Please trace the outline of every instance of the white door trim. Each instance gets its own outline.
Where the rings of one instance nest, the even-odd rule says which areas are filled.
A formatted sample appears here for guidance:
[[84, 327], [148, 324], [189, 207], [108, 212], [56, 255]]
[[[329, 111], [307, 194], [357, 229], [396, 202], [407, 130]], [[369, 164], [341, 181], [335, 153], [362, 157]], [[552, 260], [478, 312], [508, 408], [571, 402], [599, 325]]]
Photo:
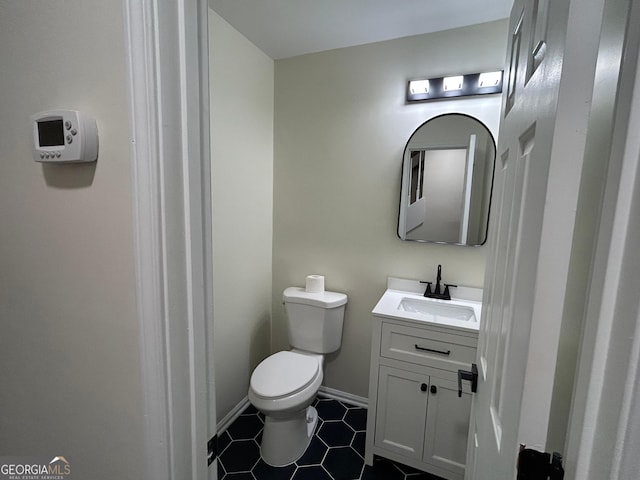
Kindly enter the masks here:
[[[619, 85], [611, 151], [597, 246], [592, 266], [590, 298], [586, 315], [567, 443], [567, 477], [591, 480], [636, 478], [640, 465], [640, 458], [637, 453], [640, 446], [640, 416], [636, 407], [640, 401], [640, 300], [638, 296], [637, 283], [640, 276], [640, 256], [638, 252], [638, 239], [640, 235], [640, 137], [636, 134], [640, 128], [640, 33], [632, 27], [640, 21], [640, 3], [613, 2], [615, 15], [622, 15], [628, 26], [624, 40], [624, 50], [620, 54], [624, 60], [619, 80], [615, 76], [610, 80]], [[611, 44], [604, 45], [606, 57], [605, 63], [611, 63]], [[624, 7], [632, 5], [627, 17]], [[610, 68], [603, 77], [610, 76]]]
[[207, 440], [215, 434], [215, 422], [211, 422], [213, 393], [207, 366], [207, 320], [211, 321], [212, 305], [211, 222], [209, 155], [207, 19], [208, 6], [206, 0], [124, 0], [125, 31], [129, 77], [129, 99], [131, 124], [132, 194], [136, 267], [136, 292], [138, 308], [142, 377], [144, 394], [146, 478], [161, 479], [206, 479], [209, 475], [207, 464]]

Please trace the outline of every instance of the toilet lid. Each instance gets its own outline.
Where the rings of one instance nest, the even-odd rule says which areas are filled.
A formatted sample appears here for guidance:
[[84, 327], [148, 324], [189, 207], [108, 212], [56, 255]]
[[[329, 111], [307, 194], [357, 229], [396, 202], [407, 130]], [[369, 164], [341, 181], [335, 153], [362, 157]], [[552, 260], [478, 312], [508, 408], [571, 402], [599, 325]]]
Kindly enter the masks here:
[[262, 397], [279, 397], [293, 394], [303, 389], [315, 379], [319, 371], [319, 363], [316, 357], [310, 356], [289, 351], [281, 351], [270, 356], [261, 362], [254, 371], [250, 380], [251, 387], [255, 393]]

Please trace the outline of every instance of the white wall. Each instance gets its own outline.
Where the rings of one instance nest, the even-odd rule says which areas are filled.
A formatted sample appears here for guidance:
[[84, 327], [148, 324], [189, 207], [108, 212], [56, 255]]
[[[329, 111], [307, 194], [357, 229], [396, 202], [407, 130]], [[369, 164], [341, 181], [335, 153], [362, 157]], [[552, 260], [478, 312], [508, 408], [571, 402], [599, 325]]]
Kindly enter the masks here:
[[281, 299], [282, 292], [288, 285], [303, 285], [306, 274], [314, 273], [326, 275], [326, 289], [349, 294], [342, 349], [328, 357], [324, 385], [358, 395], [367, 396], [370, 346], [370, 312], [385, 288], [387, 275], [433, 281], [437, 265], [442, 263], [444, 281], [476, 287], [483, 286], [485, 249], [402, 242], [396, 236], [402, 156], [405, 144], [413, 131], [428, 118], [446, 112], [475, 113], [478, 100], [466, 99], [405, 105], [405, 81], [414, 78], [500, 69], [504, 63], [507, 34], [506, 20], [476, 26], [308, 55], [275, 61], [275, 149], [273, 283], [273, 350], [287, 348], [285, 320]]
[[273, 97], [274, 63], [216, 13], [209, 9], [210, 51], [212, 181], [214, 266], [214, 348], [217, 416], [219, 421], [247, 395], [250, 375], [257, 363], [269, 354], [271, 319], [273, 184]]
[[[143, 422], [134, 276], [128, 115], [122, 5], [95, 0], [0, 0], [0, 146], [0, 346], [0, 448], [1, 454], [66, 456], [75, 478], [143, 478]], [[99, 160], [94, 165], [43, 165], [32, 161], [30, 114], [53, 108], [81, 109], [96, 119], [100, 136]]]

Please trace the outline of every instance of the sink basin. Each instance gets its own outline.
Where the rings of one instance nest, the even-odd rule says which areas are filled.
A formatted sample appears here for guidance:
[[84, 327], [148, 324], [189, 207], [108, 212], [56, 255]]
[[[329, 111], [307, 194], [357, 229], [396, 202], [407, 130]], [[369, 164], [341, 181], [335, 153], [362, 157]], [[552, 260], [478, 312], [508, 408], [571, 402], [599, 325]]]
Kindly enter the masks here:
[[[476, 300], [456, 298], [449, 300], [426, 298], [421, 294], [410, 291], [388, 288], [372, 311], [373, 315], [389, 318], [407, 320], [412, 322], [427, 323], [453, 329], [467, 331], [478, 331], [481, 320], [482, 302]], [[422, 288], [419, 282], [416, 289]]]
[[399, 301], [398, 310], [419, 314], [425, 316], [426, 321], [440, 322], [449, 320], [453, 320], [467, 322], [477, 322], [473, 307], [463, 305], [448, 303], [441, 301], [437, 302], [429, 299], [420, 299], [408, 297], [404, 297]]

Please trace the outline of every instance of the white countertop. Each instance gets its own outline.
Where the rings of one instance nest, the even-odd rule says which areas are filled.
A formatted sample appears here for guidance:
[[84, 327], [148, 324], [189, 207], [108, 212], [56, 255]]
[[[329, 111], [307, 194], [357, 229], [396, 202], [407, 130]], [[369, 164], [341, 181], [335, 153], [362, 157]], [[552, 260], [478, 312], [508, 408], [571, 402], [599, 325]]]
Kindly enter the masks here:
[[[373, 315], [381, 317], [406, 320], [460, 330], [478, 332], [480, 324], [482, 309], [482, 289], [463, 287], [451, 288], [452, 300], [444, 300], [423, 297], [425, 286], [417, 281], [389, 278], [388, 287], [372, 311]], [[430, 314], [408, 311], [399, 307], [404, 298], [416, 302], [428, 308], [431, 303], [434, 307], [434, 313]], [[473, 310], [472, 319], [464, 320], [465, 315], [455, 315], [455, 308], [460, 306], [461, 312], [469, 312]], [[448, 315], [446, 310], [451, 310], [452, 314]], [[465, 298], [460, 298], [463, 294]]]

